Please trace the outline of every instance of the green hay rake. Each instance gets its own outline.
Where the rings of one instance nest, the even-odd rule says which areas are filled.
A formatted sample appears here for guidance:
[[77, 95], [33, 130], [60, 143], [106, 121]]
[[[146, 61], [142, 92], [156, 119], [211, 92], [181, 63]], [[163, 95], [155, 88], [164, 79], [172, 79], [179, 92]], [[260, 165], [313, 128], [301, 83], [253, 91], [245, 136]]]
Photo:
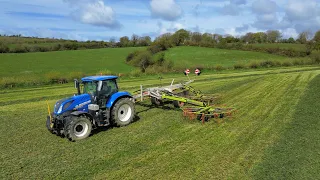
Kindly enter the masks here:
[[236, 111], [236, 109], [231, 107], [226, 107], [226, 105], [218, 105], [214, 103], [220, 97], [215, 95], [206, 95], [199, 91], [188, 85], [194, 81], [190, 81], [174, 85], [173, 84], [174, 79], [171, 84], [171, 85], [163, 87], [156, 87], [143, 89], [142, 84], [139, 90], [136, 91], [137, 94], [133, 97], [136, 99], [136, 102], [140, 102], [144, 101], [144, 97], [150, 98], [152, 103], [157, 106], [163, 105], [165, 101], [168, 102], [172, 102], [175, 107], [181, 109], [183, 113], [183, 116], [189, 118], [190, 120], [197, 119], [203, 123], [207, 121], [212, 118], [224, 118], [226, 117], [231, 118]]

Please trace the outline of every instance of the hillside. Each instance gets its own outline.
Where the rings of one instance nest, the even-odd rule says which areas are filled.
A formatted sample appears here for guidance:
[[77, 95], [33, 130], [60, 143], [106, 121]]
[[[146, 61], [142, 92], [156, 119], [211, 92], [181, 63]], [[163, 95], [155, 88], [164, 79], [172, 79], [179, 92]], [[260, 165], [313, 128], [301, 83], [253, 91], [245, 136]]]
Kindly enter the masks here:
[[289, 49], [293, 49], [299, 51], [305, 51], [306, 49], [306, 45], [304, 44], [299, 44], [295, 43], [297, 44], [291, 43], [263, 43], [259, 44], [250, 44], [253, 46], [263, 48], [272, 48]]
[[268, 60], [277, 61], [281, 62], [289, 59], [290, 58], [265, 53], [245, 51], [233, 50], [229, 50], [213, 48], [193, 47], [187, 46], [182, 47], [178, 47], [172, 48], [166, 53], [166, 58], [174, 61], [174, 65], [177, 67], [181, 67], [181, 66], [185, 68], [197, 66], [213, 66], [220, 65], [226, 67], [231, 67], [236, 64], [247, 64], [251, 62], [259, 62]]
[[134, 68], [124, 63], [127, 55], [131, 52], [141, 48], [107, 48], [103, 49], [87, 50], [64, 51], [36, 53], [14, 54], [0, 54], [0, 60], [1, 64], [0, 69], [0, 76], [22, 76], [27, 74], [30, 75], [43, 75], [50, 72], [55, 72], [60, 73], [63, 75], [68, 75], [72, 72], [93, 73], [97, 73], [102, 70], [109, 70], [118, 73], [124, 73], [129, 72]]

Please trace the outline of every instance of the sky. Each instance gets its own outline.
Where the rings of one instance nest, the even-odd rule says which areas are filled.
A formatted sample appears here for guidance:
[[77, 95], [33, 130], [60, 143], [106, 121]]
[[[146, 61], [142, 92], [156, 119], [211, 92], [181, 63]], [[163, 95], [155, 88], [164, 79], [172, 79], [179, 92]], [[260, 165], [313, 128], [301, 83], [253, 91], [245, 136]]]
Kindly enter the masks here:
[[270, 30], [277, 30], [281, 31], [284, 38], [292, 37], [296, 38], [301, 31], [308, 31], [313, 33], [320, 29], [320, 0], [32, 0], [28, 1], [24, 0], [0, 0], [0, 34], [20, 34], [24, 36], [30, 36], [71, 39], [83, 41], [90, 40], [103, 40], [107, 41], [111, 39], [117, 40], [124, 35], [130, 37], [134, 34], [141, 36], [150, 36], [153, 38], [162, 34], [175, 31], [182, 28], [191, 31], [195, 31], [203, 33], [216, 33], [224, 35], [229, 34], [235, 36], [241, 36], [248, 32], [254, 32]]

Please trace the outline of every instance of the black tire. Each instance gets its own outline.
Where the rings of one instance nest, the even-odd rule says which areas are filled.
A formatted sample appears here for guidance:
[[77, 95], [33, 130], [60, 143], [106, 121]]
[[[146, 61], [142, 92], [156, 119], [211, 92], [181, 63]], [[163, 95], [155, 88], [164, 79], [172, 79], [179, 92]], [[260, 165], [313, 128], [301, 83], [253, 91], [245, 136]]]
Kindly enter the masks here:
[[163, 102], [160, 100], [156, 98], [152, 97], [151, 98], [151, 103], [154, 105], [159, 106], [163, 105]]
[[47, 119], [46, 124], [46, 126], [49, 132], [53, 134], [54, 134], [54, 132], [52, 128], [50, 126], [50, 119]]
[[177, 96], [186, 97], [188, 97], [189, 93], [189, 91], [188, 90], [184, 90], [184, 91], [177, 93]]
[[185, 103], [184, 102], [176, 101], [177, 100], [173, 101], [173, 103], [174, 107], [179, 108], [183, 107]]
[[128, 98], [123, 98], [116, 102], [116, 103], [112, 109], [111, 115], [114, 125], [119, 127], [128, 125], [129, 124], [133, 121], [135, 113], [135, 107], [133, 102]]
[[87, 117], [83, 116], [78, 117], [76, 116], [72, 116], [66, 120], [66, 122], [64, 130], [64, 135], [71, 141], [76, 141], [81, 140], [86, 138], [90, 135], [92, 128], [92, 124], [90, 120]]

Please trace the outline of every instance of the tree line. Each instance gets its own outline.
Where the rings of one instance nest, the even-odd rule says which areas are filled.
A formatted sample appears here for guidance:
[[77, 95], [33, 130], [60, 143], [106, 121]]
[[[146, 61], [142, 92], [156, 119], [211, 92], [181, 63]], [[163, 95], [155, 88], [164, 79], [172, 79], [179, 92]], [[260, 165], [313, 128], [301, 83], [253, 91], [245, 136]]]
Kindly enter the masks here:
[[137, 35], [132, 35], [131, 40], [128, 36], [121, 37], [119, 43], [114, 39], [110, 39], [110, 41], [84, 41], [70, 40], [50, 38], [26, 37], [19, 35], [0, 35], [0, 53], [16, 53], [39, 52], [55, 51], [72, 50], [92, 49], [105, 48], [128, 47], [135, 47], [150, 46], [152, 41], [150, 36], [146, 36], [140, 37]]
[[[320, 50], [320, 30], [316, 32], [313, 37], [310, 32], [306, 31], [300, 33], [296, 39], [292, 37], [288, 38], [284, 38], [279, 30], [269, 30], [265, 32], [249, 32], [242, 36], [222, 35], [215, 33], [203, 33], [188, 31], [184, 29], [181, 29], [173, 33], [166, 33], [159, 36], [153, 41], [150, 36], [139, 36], [134, 34], [130, 37], [126, 36], [120, 37], [119, 41], [117, 41], [113, 38], [108, 41], [82, 41], [48, 38], [26, 37], [19, 35], [14, 35], [10, 36], [6, 35], [0, 35], [0, 53], [13, 53], [36, 52], [56, 51], [63, 50], [91, 49], [102, 48], [127, 47], [134, 47], [149, 46], [154, 42], [163, 41], [165, 46], [199, 46], [206, 47], [229, 48], [234, 48], [243, 44], [276, 43], [305, 44], [309, 55], [312, 50]], [[266, 47], [261, 50], [253, 49], [259, 51], [265, 51]], [[239, 44], [236, 46], [233, 44]]]

